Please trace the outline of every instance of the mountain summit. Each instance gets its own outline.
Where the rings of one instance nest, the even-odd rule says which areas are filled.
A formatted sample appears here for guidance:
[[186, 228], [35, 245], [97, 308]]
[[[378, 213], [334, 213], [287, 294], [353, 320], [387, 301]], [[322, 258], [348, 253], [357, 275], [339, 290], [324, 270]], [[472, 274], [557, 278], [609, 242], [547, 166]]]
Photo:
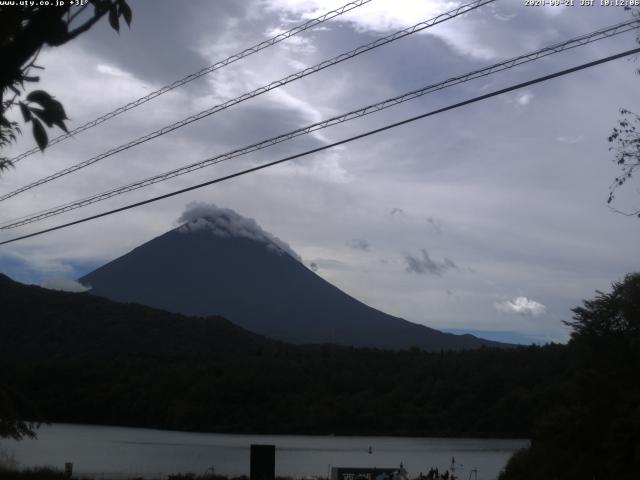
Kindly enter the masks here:
[[219, 315], [248, 330], [276, 339], [298, 344], [330, 343], [355, 346], [400, 349], [415, 346], [428, 351], [477, 348], [482, 345], [495, 346], [502, 345], [469, 335], [448, 334], [389, 315], [368, 306], [341, 291], [304, 266], [289, 245], [264, 230], [252, 219], [245, 218], [232, 210], [204, 204], [192, 204], [179, 220], [182, 225], [140, 246], [78, 280], [91, 288], [90, 293], [117, 301], [139, 303], [172, 312], [198, 316]]

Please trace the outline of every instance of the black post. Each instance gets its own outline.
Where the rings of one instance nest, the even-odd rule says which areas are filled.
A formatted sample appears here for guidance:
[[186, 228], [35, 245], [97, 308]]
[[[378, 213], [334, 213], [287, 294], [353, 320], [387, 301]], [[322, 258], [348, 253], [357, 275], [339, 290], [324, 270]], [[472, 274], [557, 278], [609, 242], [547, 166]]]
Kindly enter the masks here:
[[257, 445], [255, 444], [250, 446], [250, 480], [275, 480], [275, 445]]

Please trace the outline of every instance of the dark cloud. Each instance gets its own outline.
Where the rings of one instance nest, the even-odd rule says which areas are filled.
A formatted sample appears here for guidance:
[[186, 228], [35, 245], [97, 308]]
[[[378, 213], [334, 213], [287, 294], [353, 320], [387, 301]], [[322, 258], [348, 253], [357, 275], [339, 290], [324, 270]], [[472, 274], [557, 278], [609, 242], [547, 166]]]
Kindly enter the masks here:
[[363, 239], [352, 239], [351, 241], [347, 242], [347, 245], [355, 249], [365, 251], [369, 251], [370, 249], [370, 245], [368, 241]]
[[439, 220], [433, 217], [427, 217], [427, 222], [430, 226], [437, 234], [441, 234], [442, 232], [442, 222]]
[[[171, 82], [183, 76], [199, 70], [213, 62], [202, 57], [193, 47], [200, 41], [203, 30], [209, 34], [212, 41], [222, 42], [221, 36], [226, 30], [229, 19], [244, 18], [246, 14], [243, 2], [195, 0], [188, 2], [177, 2], [170, 0], [158, 0], [151, 2], [136, 2], [132, 4], [133, 18], [131, 28], [121, 28], [119, 36], [112, 30], [106, 21], [100, 22], [93, 28], [90, 35], [81, 36], [80, 40], [98, 57], [115, 64], [141, 78], [151, 82], [163, 84]], [[202, 82], [197, 82], [197, 89], [202, 89]], [[184, 48], [188, 44], [193, 48]]]
[[457, 270], [458, 266], [450, 259], [446, 258], [442, 261], [436, 261], [430, 258], [428, 253], [425, 249], [421, 249], [422, 258], [409, 254], [405, 254], [405, 260], [407, 264], [406, 271], [410, 273], [413, 273], [429, 275], [436, 275], [440, 276], [450, 270]]

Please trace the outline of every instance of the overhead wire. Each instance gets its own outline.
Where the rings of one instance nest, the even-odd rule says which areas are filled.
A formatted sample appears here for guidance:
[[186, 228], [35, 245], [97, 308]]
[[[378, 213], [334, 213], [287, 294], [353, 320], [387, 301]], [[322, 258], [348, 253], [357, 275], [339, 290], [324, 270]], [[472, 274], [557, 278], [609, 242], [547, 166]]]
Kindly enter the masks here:
[[604, 28], [558, 43], [476, 70], [387, 99], [280, 135], [197, 162], [91, 196], [21, 217], [6, 221], [0, 225], [0, 229], [11, 229], [64, 213], [160, 182], [272, 146], [312, 132], [368, 115], [452, 86], [496, 73], [558, 53], [640, 28], [640, 19], [635, 19]]
[[[49, 140], [47, 147], [54, 145], [105, 122], [123, 113], [139, 106], [153, 99], [206, 75], [279, 43], [292, 37], [315, 27], [327, 21], [368, 3], [373, 0], [355, 0], [288, 30], [212, 64], [158, 89], [144, 96], [126, 104], [95, 119], [77, 127], [69, 132]], [[27, 157], [40, 151], [39, 147], [34, 147], [9, 160], [14, 164]]]
[[373, 135], [422, 119], [442, 113], [506, 93], [572, 73], [634, 54], [640, 53], [640, 48], [635, 48], [626, 51], [540, 77], [504, 88], [419, 115], [347, 138], [339, 141], [254, 167], [165, 194], [77, 220], [45, 229], [36, 232], [0, 242], [0, 246], [48, 233], [124, 211], [171, 197], [248, 174], [315, 153], [325, 150]]
[[0, 201], [4, 201], [19, 194], [79, 170], [111, 156], [156, 138], [250, 99], [337, 64], [353, 58], [361, 54], [436, 25], [496, 1], [497, 0], [475, 0], [475, 1], [461, 6], [432, 18], [366, 44], [313, 66], [304, 69], [220, 104], [205, 110], [131, 141], [109, 150], [91, 158], [0, 196]]

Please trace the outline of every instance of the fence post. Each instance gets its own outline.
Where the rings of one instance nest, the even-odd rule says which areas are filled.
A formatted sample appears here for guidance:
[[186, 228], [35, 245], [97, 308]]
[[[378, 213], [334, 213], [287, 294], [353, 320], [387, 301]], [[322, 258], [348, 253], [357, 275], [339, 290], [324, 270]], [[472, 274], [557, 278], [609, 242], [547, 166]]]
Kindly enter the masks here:
[[264, 445], [252, 444], [250, 447], [250, 480], [275, 480], [275, 445]]

